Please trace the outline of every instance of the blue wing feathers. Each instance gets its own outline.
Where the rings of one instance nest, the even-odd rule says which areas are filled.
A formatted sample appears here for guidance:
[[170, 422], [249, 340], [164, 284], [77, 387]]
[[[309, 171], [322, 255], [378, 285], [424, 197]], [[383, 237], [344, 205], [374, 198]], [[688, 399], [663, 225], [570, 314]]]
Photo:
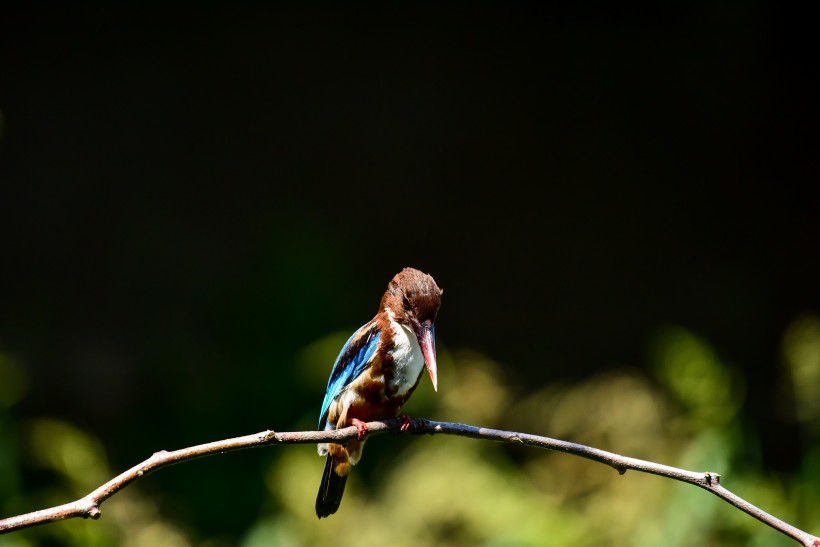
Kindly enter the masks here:
[[371, 321], [360, 328], [350, 337], [342, 348], [334, 364], [328, 384], [320, 415], [319, 430], [324, 429], [328, 425], [326, 421], [331, 402], [340, 394], [344, 387], [351, 383], [369, 366], [370, 362], [376, 351], [381, 333], [375, 323]]

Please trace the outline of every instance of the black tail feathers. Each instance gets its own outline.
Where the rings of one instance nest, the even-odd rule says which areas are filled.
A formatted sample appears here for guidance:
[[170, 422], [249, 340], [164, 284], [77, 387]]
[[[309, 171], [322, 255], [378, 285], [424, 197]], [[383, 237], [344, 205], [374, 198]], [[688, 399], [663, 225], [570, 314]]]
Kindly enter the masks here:
[[319, 519], [335, 513], [339, 508], [345, 487], [347, 476], [339, 476], [333, 469], [333, 456], [327, 455], [326, 462], [320, 487], [316, 501], [316, 513]]

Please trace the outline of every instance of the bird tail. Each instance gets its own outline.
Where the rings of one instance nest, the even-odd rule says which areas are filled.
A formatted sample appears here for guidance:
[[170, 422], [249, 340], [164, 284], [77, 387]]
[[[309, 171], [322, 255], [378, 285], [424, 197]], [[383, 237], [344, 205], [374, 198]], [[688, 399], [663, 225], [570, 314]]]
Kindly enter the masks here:
[[334, 459], [332, 455], [328, 454], [320, 487], [316, 501], [316, 513], [319, 519], [335, 513], [339, 508], [344, 491], [347, 478], [347, 475], [341, 476], [336, 473], [334, 469]]

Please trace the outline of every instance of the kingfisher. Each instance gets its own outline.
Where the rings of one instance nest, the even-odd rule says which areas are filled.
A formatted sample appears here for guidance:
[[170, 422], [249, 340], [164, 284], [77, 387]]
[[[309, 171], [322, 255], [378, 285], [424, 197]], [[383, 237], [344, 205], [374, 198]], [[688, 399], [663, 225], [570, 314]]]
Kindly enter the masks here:
[[[326, 457], [325, 467], [316, 502], [316, 514], [320, 519], [336, 512], [343, 496], [346, 480], [352, 466], [357, 464], [361, 456], [367, 431], [366, 422], [397, 417], [403, 405], [418, 386], [425, 367], [437, 392], [437, 370], [434, 323], [441, 301], [442, 291], [431, 276], [413, 268], [405, 268], [393, 277], [380, 301], [378, 313], [351, 336], [343, 346], [332, 368], [320, 414], [319, 430], [331, 430], [354, 426], [358, 429], [357, 437], [343, 444], [322, 443], [317, 446], [319, 454]], [[402, 431], [409, 428], [409, 418], [403, 415]]]

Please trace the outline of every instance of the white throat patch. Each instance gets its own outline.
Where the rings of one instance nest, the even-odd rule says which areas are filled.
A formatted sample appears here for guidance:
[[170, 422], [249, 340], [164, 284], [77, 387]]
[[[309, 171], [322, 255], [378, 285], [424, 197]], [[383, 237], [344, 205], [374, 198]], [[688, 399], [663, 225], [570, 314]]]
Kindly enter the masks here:
[[393, 333], [394, 347], [391, 353], [394, 364], [394, 369], [389, 385], [390, 390], [401, 396], [405, 395], [417, 382], [424, 369], [424, 360], [419, 343], [413, 331], [409, 328], [395, 321], [393, 312], [388, 308], [388, 314]]

